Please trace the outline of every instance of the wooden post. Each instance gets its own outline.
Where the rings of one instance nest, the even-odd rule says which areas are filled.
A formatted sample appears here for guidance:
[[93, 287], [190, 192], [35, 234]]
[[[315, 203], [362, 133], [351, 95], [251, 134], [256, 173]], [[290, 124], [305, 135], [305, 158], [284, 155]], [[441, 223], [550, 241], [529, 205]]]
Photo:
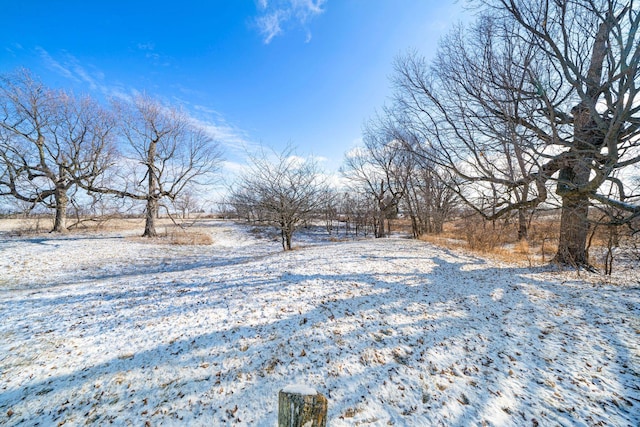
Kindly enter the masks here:
[[278, 427], [326, 427], [327, 407], [327, 398], [309, 386], [297, 385], [289, 385], [279, 392]]

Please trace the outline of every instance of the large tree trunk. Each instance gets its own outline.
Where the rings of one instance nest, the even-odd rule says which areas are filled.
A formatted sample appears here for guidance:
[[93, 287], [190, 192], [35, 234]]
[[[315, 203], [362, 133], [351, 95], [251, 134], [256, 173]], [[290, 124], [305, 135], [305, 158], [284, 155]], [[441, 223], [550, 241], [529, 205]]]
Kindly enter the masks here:
[[574, 137], [573, 146], [570, 151], [572, 158], [569, 164], [560, 171], [557, 193], [561, 196], [563, 201], [558, 250], [555, 258], [556, 262], [577, 266], [583, 265], [588, 267], [588, 256], [586, 248], [589, 225], [588, 215], [589, 207], [589, 198], [587, 189], [594, 159], [604, 143], [604, 135], [592, 116], [592, 110], [596, 104], [601, 91], [600, 82], [603, 70], [603, 66], [607, 53], [607, 36], [609, 29], [610, 22], [602, 22], [599, 27], [592, 50], [592, 56], [586, 79], [586, 98], [572, 109], [574, 126]]
[[588, 265], [588, 255], [586, 249], [586, 245], [589, 227], [588, 214], [589, 204], [589, 200], [586, 196], [578, 197], [565, 196], [563, 200], [560, 229], [560, 236], [558, 250], [556, 255], [554, 261], [558, 263], [575, 266], [583, 266]]
[[[556, 193], [562, 197], [562, 208], [558, 249], [554, 261], [558, 263], [575, 266], [585, 266], [589, 265], [586, 247], [589, 226], [588, 216], [590, 203], [588, 194], [582, 191], [589, 182], [591, 156], [587, 147], [581, 142], [576, 142], [574, 157], [570, 164], [561, 170]], [[576, 135], [582, 133], [575, 129]]]
[[[528, 231], [529, 225], [528, 216], [529, 210], [525, 208], [518, 208], [518, 228], [517, 237], [518, 241], [520, 241], [528, 239]], [[528, 200], [529, 194], [529, 185], [523, 186], [521, 195], [517, 192], [515, 193], [517, 198], [517, 202], [522, 202]], [[518, 159], [521, 171], [525, 170], [524, 162], [520, 153]]]
[[149, 145], [147, 153], [147, 178], [148, 182], [146, 206], [146, 214], [145, 229], [142, 237], [157, 237], [157, 233], [155, 227], [155, 220], [158, 216], [159, 210], [159, 201], [156, 195], [159, 189], [158, 179], [154, 171], [155, 158], [156, 154], [157, 141], [153, 141]]
[[67, 231], [66, 224], [66, 215], [68, 200], [67, 192], [66, 188], [62, 187], [56, 187], [54, 195], [55, 199], [55, 214], [54, 223], [53, 227], [52, 232], [58, 232], [63, 233]]
[[142, 237], [157, 237], [157, 233], [155, 227], [155, 220], [159, 211], [158, 206], [158, 200], [151, 197], [147, 199], [146, 210], [145, 229]]
[[378, 216], [376, 224], [375, 233], [375, 237], [377, 238], [381, 238], [385, 236], [385, 215], [384, 208], [380, 203], [379, 205], [379, 209]]
[[524, 209], [518, 209], [518, 233], [517, 237], [518, 241], [526, 240], [528, 237], [528, 230], [527, 211]]
[[597, 129], [595, 122], [591, 118], [590, 113], [583, 105], [579, 105], [573, 109], [574, 117], [574, 146], [571, 151], [573, 157], [568, 165], [561, 169], [556, 193], [561, 196], [563, 201], [560, 228], [560, 236], [558, 248], [554, 261], [560, 263], [575, 266], [585, 266], [589, 265], [586, 247], [589, 228], [589, 221], [588, 216], [590, 203], [588, 194], [585, 190], [589, 183], [593, 159], [602, 142], [602, 135]]
[[[572, 109], [574, 124], [574, 137], [573, 146], [570, 151], [572, 157], [568, 165], [561, 169], [556, 193], [562, 197], [562, 209], [558, 250], [554, 262], [575, 266], [589, 266], [588, 254], [586, 247], [589, 228], [589, 221], [588, 217], [590, 201], [587, 189], [592, 171], [592, 164], [604, 141], [604, 135], [599, 129], [587, 106], [582, 103]], [[599, 47], [597, 42], [594, 51]], [[590, 86], [589, 90], [594, 91]]]

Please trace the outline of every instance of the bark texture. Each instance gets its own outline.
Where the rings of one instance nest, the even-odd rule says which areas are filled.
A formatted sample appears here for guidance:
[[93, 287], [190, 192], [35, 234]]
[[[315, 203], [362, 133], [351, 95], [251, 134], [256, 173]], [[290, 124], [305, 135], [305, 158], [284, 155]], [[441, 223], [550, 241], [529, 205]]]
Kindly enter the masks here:
[[327, 399], [321, 394], [308, 395], [290, 392], [280, 391], [279, 398], [278, 427], [326, 427], [327, 409]]

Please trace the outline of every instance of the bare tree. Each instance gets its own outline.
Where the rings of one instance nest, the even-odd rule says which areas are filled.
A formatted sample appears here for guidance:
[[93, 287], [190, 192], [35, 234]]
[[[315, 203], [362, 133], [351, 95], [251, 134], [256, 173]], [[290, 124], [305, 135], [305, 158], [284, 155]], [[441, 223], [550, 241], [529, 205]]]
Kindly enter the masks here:
[[347, 189], [342, 193], [336, 194], [335, 200], [338, 220], [344, 223], [344, 233], [347, 237], [351, 232], [357, 237], [361, 232], [365, 237], [369, 233], [375, 234], [378, 229], [377, 224], [379, 216], [377, 212], [378, 208], [376, 202], [361, 187], [353, 186]]
[[263, 150], [257, 155], [252, 155], [248, 171], [241, 176], [233, 189], [230, 197], [232, 205], [240, 207], [247, 211], [260, 212], [259, 214], [267, 223], [276, 227], [280, 232], [283, 250], [292, 250], [292, 237], [299, 226], [321, 211], [326, 202], [326, 197], [330, 194], [315, 161], [309, 158], [304, 159], [296, 155], [292, 147], [288, 147], [280, 154], [273, 153], [269, 154]]
[[0, 195], [8, 195], [35, 206], [40, 204], [55, 210], [53, 232], [66, 232], [66, 219], [70, 190], [103, 174], [112, 163], [115, 151], [112, 136], [114, 121], [111, 115], [90, 98], [77, 98], [64, 92], [50, 89], [31, 77], [29, 71], [23, 70], [14, 74], [0, 77], [0, 129]]
[[90, 191], [113, 194], [135, 200], [145, 202], [145, 222], [144, 237], [157, 237], [155, 223], [163, 199], [175, 200], [186, 188], [201, 184], [209, 184], [213, 179], [213, 173], [218, 169], [222, 157], [217, 144], [211, 137], [192, 123], [186, 115], [173, 108], [167, 107], [145, 95], [140, 95], [130, 102], [121, 102], [113, 104], [120, 123], [119, 132], [124, 141], [118, 179], [113, 177], [111, 181], [95, 180], [87, 187]]
[[425, 145], [422, 140], [423, 136], [413, 128], [404, 115], [398, 115], [398, 111], [391, 108], [384, 108], [385, 116], [378, 116], [378, 124], [386, 135], [387, 139], [393, 141], [393, 146], [402, 151], [403, 167], [396, 168], [396, 175], [405, 176], [401, 181], [406, 187], [401, 201], [401, 205], [411, 220], [414, 238], [426, 233], [439, 233], [443, 231], [444, 222], [449, 218], [457, 201], [456, 193], [451, 189], [455, 184], [455, 177], [445, 168], [433, 160], [436, 156], [431, 147]]
[[235, 218], [246, 220], [249, 223], [259, 223], [267, 220], [262, 213], [264, 213], [257, 202], [256, 196], [252, 190], [241, 185], [234, 185], [229, 189], [225, 204], [229, 206], [234, 215]]
[[529, 74], [535, 65], [535, 50], [529, 45], [520, 43], [518, 37], [504, 37], [504, 23], [486, 15], [468, 30], [458, 27], [445, 38], [431, 67], [421, 58], [414, 54], [398, 60], [396, 66], [397, 107], [402, 125], [417, 135], [412, 139], [414, 150], [428, 167], [439, 166], [448, 169], [454, 177], [449, 188], [457, 192], [458, 196], [486, 218], [493, 220], [514, 210], [519, 212], [519, 238], [526, 238], [528, 220], [526, 212], [542, 201], [537, 188], [528, 182], [521, 186], [514, 184], [525, 177], [530, 178], [541, 155], [541, 144], [531, 131], [519, 125], [513, 117], [527, 117], [539, 106], [533, 105], [531, 96], [524, 98], [521, 94], [529, 80]]
[[189, 218], [190, 214], [195, 213], [199, 207], [199, 203], [198, 199], [195, 195], [190, 189], [187, 189], [174, 199], [173, 206], [178, 210], [183, 220]]
[[451, 189], [446, 180], [450, 179], [448, 171], [433, 165], [425, 167], [417, 167], [409, 177], [406, 194], [402, 201], [411, 220], [414, 238], [427, 233], [439, 234], [443, 231], [445, 222], [451, 219], [457, 202], [456, 194]]
[[412, 156], [386, 127], [382, 118], [378, 117], [366, 124], [363, 136], [364, 145], [346, 154], [341, 173], [373, 198], [377, 204], [376, 237], [384, 237], [387, 233], [384, 225], [397, 214], [400, 201], [406, 192], [409, 178], [415, 165]]
[[[561, 229], [556, 262], [574, 265], [589, 265], [586, 244], [589, 227], [589, 207], [592, 203], [614, 206], [628, 214], [617, 222], [627, 222], [640, 215], [640, 207], [632, 202], [638, 197], [630, 194], [619, 171], [639, 162], [640, 108], [638, 94], [640, 51], [640, 13], [631, 1], [600, 0], [539, 2], [520, 0], [489, 0], [480, 2], [492, 8], [491, 14], [497, 25], [478, 27], [484, 32], [479, 44], [467, 40], [443, 47], [434, 68], [429, 70], [424, 60], [410, 56], [397, 67], [404, 109], [413, 113], [412, 123], [429, 135], [428, 141], [441, 149], [441, 161], [459, 176], [466, 189], [458, 193], [487, 218], [495, 218], [517, 209], [532, 208], [551, 199], [546, 187], [556, 183], [555, 192], [562, 202]], [[601, 190], [606, 183], [614, 184], [615, 194], [603, 194]], [[482, 206], [492, 206], [488, 213]], [[502, 132], [505, 138], [494, 138]]]
[[323, 201], [323, 205], [322, 205], [319, 213], [324, 221], [326, 230], [329, 235], [331, 235], [334, 229], [334, 222], [339, 221], [338, 212], [338, 195], [334, 189], [326, 187], [326, 194], [321, 197]]

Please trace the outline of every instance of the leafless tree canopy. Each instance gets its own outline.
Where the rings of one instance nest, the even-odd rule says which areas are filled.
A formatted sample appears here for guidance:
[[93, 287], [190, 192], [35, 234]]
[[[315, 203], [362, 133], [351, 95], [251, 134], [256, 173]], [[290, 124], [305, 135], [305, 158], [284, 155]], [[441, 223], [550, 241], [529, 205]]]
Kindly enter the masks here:
[[394, 114], [400, 122], [418, 137], [410, 147], [417, 155], [429, 158], [454, 173], [457, 178], [452, 186], [466, 203], [488, 218], [495, 218], [515, 210], [532, 209], [557, 197], [562, 206], [561, 233], [556, 261], [569, 264], [588, 264], [586, 242], [589, 226], [589, 207], [614, 206], [625, 215], [614, 218], [617, 223], [627, 222], [639, 215], [638, 195], [629, 192], [625, 170], [640, 162], [639, 141], [640, 107], [638, 65], [640, 58], [640, 13], [632, 1], [571, 1], [537, 2], [508, 0], [478, 2], [488, 12], [469, 29], [455, 29], [442, 43], [436, 59], [431, 65], [416, 53], [398, 59], [394, 81], [397, 91]]
[[121, 145], [121, 155], [116, 169], [105, 179], [101, 176], [94, 180], [86, 187], [89, 192], [111, 194], [145, 203], [145, 228], [143, 237], [157, 237], [155, 221], [164, 200], [174, 201], [186, 191], [198, 185], [211, 183], [222, 159], [218, 144], [201, 129], [194, 125], [185, 114], [176, 109], [164, 106], [160, 102], [142, 94], [130, 102], [118, 102], [114, 103], [119, 125], [117, 130]]
[[[247, 217], [275, 224], [281, 232], [284, 249], [290, 249], [292, 232], [314, 212], [322, 212], [330, 229], [340, 204], [351, 218], [355, 199], [373, 223], [378, 237], [388, 233], [389, 220], [400, 212], [409, 214], [415, 236], [427, 231], [441, 232], [444, 218], [451, 213], [454, 202], [459, 200], [489, 221], [517, 213], [520, 239], [526, 239], [528, 219], [540, 206], [557, 205], [562, 211], [556, 262], [588, 266], [588, 234], [594, 220], [611, 225], [630, 224], [640, 216], [638, 185], [631, 184], [640, 164], [640, 9], [634, 0], [469, 0], [478, 10], [478, 20], [467, 27], [457, 26], [443, 39], [433, 62], [414, 52], [397, 59], [393, 79], [395, 93], [391, 104], [365, 126], [362, 148], [347, 154], [342, 172], [354, 184], [353, 196], [326, 201], [330, 193], [320, 181], [316, 163], [299, 160], [290, 148], [275, 158], [259, 154], [232, 192], [231, 204]], [[43, 205], [56, 211], [55, 231], [62, 231], [70, 194], [80, 188], [92, 195], [108, 194], [145, 204], [146, 214], [145, 236], [156, 235], [154, 221], [164, 202], [187, 203], [186, 195], [198, 184], [209, 182], [221, 159], [217, 144], [182, 113], [143, 95], [129, 102], [115, 102], [107, 112], [93, 101], [46, 88], [24, 71], [0, 78], [0, 194], [33, 206]]]
[[326, 184], [322, 178], [316, 162], [312, 159], [304, 159], [295, 155], [293, 148], [289, 147], [279, 154], [262, 151], [257, 155], [251, 156], [251, 164], [248, 171], [242, 175], [232, 190], [229, 202], [239, 212], [244, 212], [258, 220], [263, 221], [274, 226], [280, 231], [283, 249], [290, 250], [294, 233], [299, 226], [321, 210], [326, 201], [329, 194]]
[[[104, 202], [102, 194], [146, 202], [146, 217], [145, 236], [156, 236], [154, 221], [163, 200], [173, 201], [187, 189], [212, 180], [212, 174], [220, 164], [221, 156], [218, 146], [205, 132], [194, 125], [187, 116], [143, 95], [130, 102], [116, 102], [109, 110], [88, 97], [78, 98], [63, 91], [50, 89], [32, 77], [28, 71], [22, 70], [13, 74], [0, 76], [0, 196], [7, 196], [33, 207], [41, 205], [55, 211], [54, 231], [65, 231], [67, 210], [71, 205], [76, 213], [82, 210], [78, 203], [80, 199], [100, 203]], [[79, 200], [70, 197], [78, 193]]]
[[69, 202], [69, 192], [103, 174], [114, 162], [115, 149], [113, 135], [115, 122], [111, 114], [89, 98], [77, 98], [67, 93], [46, 88], [26, 71], [0, 77], [0, 195], [7, 195], [35, 206], [41, 204], [56, 211], [53, 231], [61, 232], [66, 230], [66, 213]]
[[115, 107], [121, 124], [120, 133], [126, 142], [124, 169], [130, 178], [125, 180], [126, 186], [118, 194], [132, 199], [146, 201], [146, 219], [144, 236], [152, 237], [156, 235], [154, 220], [157, 215], [160, 204], [163, 199], [175, 200], [188, 186], [197, 184], [199, 180], [210, 181], [213, 173], [219, 168], [221, 155], [217, 145], [211, 137], [191, 123], [186, 115], [175, 109], [167, 107], [143, 94], [129, 103], [118, 103]]

